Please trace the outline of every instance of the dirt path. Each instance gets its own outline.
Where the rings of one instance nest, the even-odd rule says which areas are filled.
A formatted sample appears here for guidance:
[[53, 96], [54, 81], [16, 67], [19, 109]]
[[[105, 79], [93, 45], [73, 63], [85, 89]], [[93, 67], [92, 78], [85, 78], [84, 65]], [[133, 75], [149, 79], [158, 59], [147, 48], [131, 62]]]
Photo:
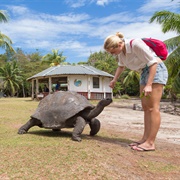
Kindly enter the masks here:
[[[114, 131], [120, 132], [127, 133], [127, 136], [132, 135], [129, 137], [136, 136], [141, 137], [141, 136], [143, 132], [143, 111], [141, 111], [133, 110], [133, 103], [137, 103], [141, 104], [139, 100], [123, 100], [119, 103], [113, 102], [110, 106], [106, 107], [103, 112], [99, 115], [99, 119], [101, 120], [102, 126], [102, 127], [106, 128], [111, 129]], [[180, 116], [177, 116], [161, 112], [161, 126], [157, 136], [157, 141], [156, 139], [157, 143], [159, 140], [180, 145]], [[136, 140], [138, 139], [133, 139]]]
[[112, 140], [110, 141], [112, 145], [105, 147], [108, 148], [112, 147], [113, 151], [110, 153], [116, 152], [120, 152], [121, 156], [124, 157], [123, 161], [118, 159], [118, 156], [115, 154], [112, 158], [115, 156], [118, 162], [122, 162], [116, 166], [119, 168], [120, 178], [123, 172], [122, 167], [125, 163], [129, 163], [132, 165], [130, 170], [128, 172], [128, 177], [126, 172], [123, 179], [135, 179], [142, 180], [146, 179], [151, 180], [151, 179], [166, 180], [178, 180], [180, 176], [179, 170], [180, 164], [180, 158], [179, 154], [180, 150], [180, 116], [173, 115], [161, 112], [161, 126], [156, 139], [156, 152], [137, 152], [132, 150], [128, 145], [131, 141], [136, 141], [141, 139], [143, 131], [143, 118], [144, 114], [143, 111], [133, 110], [133, 103], [140, 104], [140, 100], [122, 100], [118, 103], [114, 102], [110, 105], [104, 109], [104, 111], [100, 114], [98, 118], [100, 119], [102, 129], [108, 130], [109, 136], [117, 137], [116, 143], [122, 147], [117, 146], [113, 146]]

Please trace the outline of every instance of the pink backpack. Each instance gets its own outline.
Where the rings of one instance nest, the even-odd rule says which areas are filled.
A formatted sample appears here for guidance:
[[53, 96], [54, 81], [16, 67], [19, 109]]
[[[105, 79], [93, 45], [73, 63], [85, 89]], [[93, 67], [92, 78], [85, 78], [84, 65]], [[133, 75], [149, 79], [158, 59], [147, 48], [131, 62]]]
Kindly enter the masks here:
[[[159, 40], [151, 38], [142, 38], [142, 39], [146, 44], [148, 46], [152, 49], [161, 60], [166, 60], [166, 59], [168, 55], [168, 51], [165, 43]], [[130, 45], [132, 48], [132, 42], [133, 40], [130, 41]]]

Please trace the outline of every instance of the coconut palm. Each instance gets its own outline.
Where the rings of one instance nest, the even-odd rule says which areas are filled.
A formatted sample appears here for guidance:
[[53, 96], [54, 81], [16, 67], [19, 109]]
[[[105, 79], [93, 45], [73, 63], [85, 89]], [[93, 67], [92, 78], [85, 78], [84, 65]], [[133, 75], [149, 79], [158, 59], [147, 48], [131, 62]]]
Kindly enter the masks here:
[[122, 73], [123, 82], [124, 88], [125, 86], [125, 91], [132, 95], [137, 95], [139, 92], [139, 82], [140, 76], [139, 72], [127, 69]]
[[63, 56], [63, 52], [59, 53], [59, 50], [55, 49], [54, 50], [53, 48], [52, 53], [49, 53], [42, 57], [42, 63], [45, 64], [49, 64], [51, 66], [56, 66], [62, 63], [67, 59], [65, 58], [67, 57]]
[[[10, 38], [4, 34], [0, 32], [0, 47], [7, 50], [8, 51], [12, 53], [13, 53], [15, 52], [12, 46], [11, 47], [12, 43], [12, 42]], [[4, 23], [8, 22], [9, 18], [8, 13], [7, 15], [6, 11], [0, 10], [0, 22], [6, 22]]]
[[8, 62], [3, 66], [5, 67], [0, 67], [0, 79], [2, 79], [1, 86], [3, 89], [4, 93], [5, 93], [10, 96], [14, 96], [17, 91], [20, 87], [20, 86], [22, 83], [22, 79], [21, 72], [18, 67], [16, 61], [12, 61], [14, 62]]
[[176, 93], [180, 92], [180, 14], [175, 13], [168, 11], [159, 11], [161, 12], [157, 12], [151, 17], [150, 22], [151, 23], [155, 21], [160, 24], [162, 25], [162, 31], [165, 33], [171, 31], [175, 31], [177, 34], [177, 36], [169, 39], [165, 41], [165, 42], [170, 53], [170, 54], [165, 62], [168, 68], [169, 75], [169, 79], [168, 84], [170, 88], [171, 93]]
[[6, 11], [0, 10], [0, 22], [8, 22], [9, 18], [8, 13], [7, 15]]
[[10, 38], [4, 34], [3, 35], [0, 31], [0, 47], [6, 50], [11, 53], [14, 53], [15, 51], [11, 45], [12, 45], [12, 42]]

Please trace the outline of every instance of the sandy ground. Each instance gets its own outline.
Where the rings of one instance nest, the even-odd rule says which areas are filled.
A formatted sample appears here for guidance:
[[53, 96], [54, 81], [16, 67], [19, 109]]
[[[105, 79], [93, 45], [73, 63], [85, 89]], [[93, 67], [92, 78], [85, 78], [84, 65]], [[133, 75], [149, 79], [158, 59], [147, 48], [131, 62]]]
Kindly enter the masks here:
[[[104, 111], [97, 117], [100, 119], [102, 127], [121, 133], [133, 134], [136, 136], [141, 137], [141, 136], [143, 132], [143, 117], [144, 115], [143, 111], [137, 110], [133, 110], [133, 104], [136, 103], [136, 104], [140, 104], [140, 100], [123, 100], [119, 102], [121, 103], [114, 102], [110, 105], [104, 109]], [[180, 116], [173, 115], [161, 112], [161, 126], [158, 133], [157, 137], [156, 142], [160, 141], [163, 142], [167, 142], [172, 143], [178, 145], [180, 145]], [[139, 139], [135, 139], [133, 140], [137, 140]]]

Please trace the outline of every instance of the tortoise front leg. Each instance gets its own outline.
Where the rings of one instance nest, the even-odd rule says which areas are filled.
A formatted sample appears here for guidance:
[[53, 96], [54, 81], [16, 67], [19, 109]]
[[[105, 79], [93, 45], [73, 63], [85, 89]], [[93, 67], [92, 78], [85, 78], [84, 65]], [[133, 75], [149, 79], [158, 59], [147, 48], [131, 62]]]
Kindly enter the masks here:
[[42, 125], [41, 121], [37, 120], [38, 119], [31, 118], [28, 122], [19, 128], [18, 133], [19, 134], [23, 134], [27, 133], [27, 132], [31, 127], [36, 126], [41, 126]]
[[73, 130], [72, 137], [73, 140], [76, 141], [80, 142], [81, 141], [81, 137], [80, 136], [82, 133], [86, 125], [86, 122], [82, 117], [78, 116], [76, 122], [75, 126]]
[[90, 135], [93, 136], [97, 134], [99, 132], [100, 128], [101, 125], [99, 120], [95, 118], [94, 118], [90, 121], [89, 125], [91, 130], [90, 133]]

